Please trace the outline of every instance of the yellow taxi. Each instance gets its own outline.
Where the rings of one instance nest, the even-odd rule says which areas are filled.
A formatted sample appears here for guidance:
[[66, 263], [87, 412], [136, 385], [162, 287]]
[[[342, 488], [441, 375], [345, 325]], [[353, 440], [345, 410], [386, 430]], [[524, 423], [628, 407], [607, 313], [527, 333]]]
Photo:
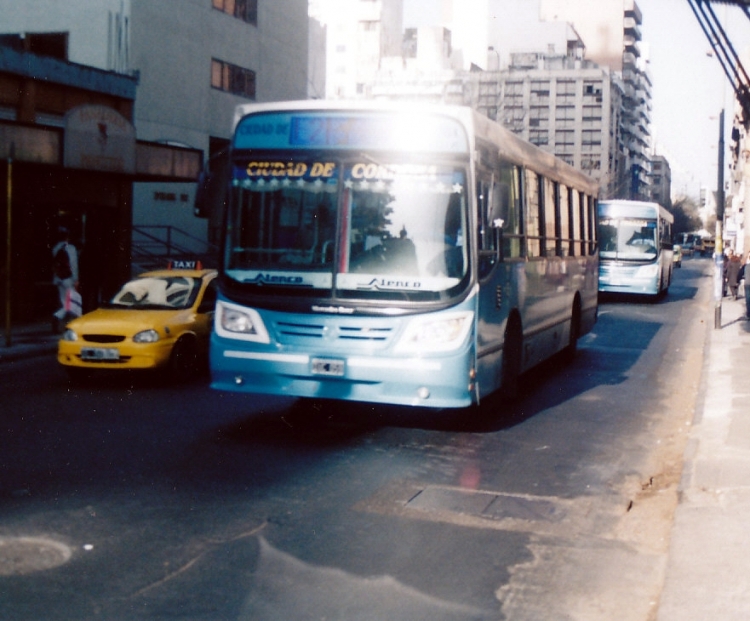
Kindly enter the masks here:
[[208, 345], [216, 299], [215, 270], [197, 269], [172, 269], [147, 272], [126, 283], [109, 303], [68, 323], [58, 343], [58, 362], [64, 366], [73, 379], [94, 370], [110, 369], [166, 369], [173, 380], [192, 377], [207, 360]]

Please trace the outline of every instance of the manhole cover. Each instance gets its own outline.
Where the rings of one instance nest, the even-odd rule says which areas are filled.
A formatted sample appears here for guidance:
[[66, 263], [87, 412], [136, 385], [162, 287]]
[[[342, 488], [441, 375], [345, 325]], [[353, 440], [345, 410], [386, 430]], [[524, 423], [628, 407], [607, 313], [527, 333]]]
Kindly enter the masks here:
[[10, 538], [0, 537], [0, 576], [21, 575], [53, 568], [63, 564], [71, 558], [71, 551], [69, 547], [59, 542], [44, 538], [28, 537], [22, 537]]

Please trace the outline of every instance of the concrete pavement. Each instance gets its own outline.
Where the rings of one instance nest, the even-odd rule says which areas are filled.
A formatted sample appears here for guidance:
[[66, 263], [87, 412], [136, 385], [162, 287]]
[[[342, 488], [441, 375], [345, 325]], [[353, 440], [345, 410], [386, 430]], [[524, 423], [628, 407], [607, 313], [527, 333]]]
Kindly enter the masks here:
[[59, 334], [53, 334], [50, 323], [36, 323], [26, 325], [12, 326], [9, 335], [4, 326], [0, 335], [0, 363], [41, 355], [49, 355], [56, 351]]
[[[745, 319], [745, 301], [725, 298], [722, 304], [721, 329], [708, 329], [699, 396], [685, 456], [679, 492], [680, 498], [672, 528], [664, 585], [655, 621], [704, 621], [709, 618], [727, 621], [746, 621], [750, 616], [750, 540], [747, 534], [750, 523], [750, 322]], [[0, 363], [38, 355], [54, 355], [58, 338], [45, 323], [13, 328], [9, 347], [4, 334], [0, 341]], [[706, 309], [706, 319], [714, 323], [714, 312], [713, 307]]]
[[[686, 452], [679, 492], [680, 498], [673, 525], [665, 582], [659, 606], [657, 621], [704, 621], [709, 618], [727, 621], [745, 621], [750, 618], [750, 512], [750, 321], [746, 321], [744, 298], [736, 301], [726, 298], [722, 302], [721, 328], [709, 330], [698, 402]], [[711, 323], [715, 323], [711, 307]]]

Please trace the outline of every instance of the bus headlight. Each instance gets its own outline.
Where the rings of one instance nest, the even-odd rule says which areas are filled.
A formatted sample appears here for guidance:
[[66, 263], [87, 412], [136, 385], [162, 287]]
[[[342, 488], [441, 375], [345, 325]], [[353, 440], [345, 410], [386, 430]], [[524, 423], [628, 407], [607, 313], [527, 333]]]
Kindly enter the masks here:
[[258, 312], [253, 309], [239, 306], [220, 301], [216, 304], [215, 319], [215, 328], [218, 335], [228, 338], [239, 339], [262, 343], [270, 343], [270, 337]]
[[395, 349], [401, 353], [436, 352], [443, 352], [456, 349], [463, 344], [472, 326], [474, 313], [469, 311], [416, 318], [410, 321]]
[[659, 264], [655, 263], [656, 264], [652, 264], [638, 268], [637, 276], [641, 278], [655, 278], [658, 274], [661, 268]]

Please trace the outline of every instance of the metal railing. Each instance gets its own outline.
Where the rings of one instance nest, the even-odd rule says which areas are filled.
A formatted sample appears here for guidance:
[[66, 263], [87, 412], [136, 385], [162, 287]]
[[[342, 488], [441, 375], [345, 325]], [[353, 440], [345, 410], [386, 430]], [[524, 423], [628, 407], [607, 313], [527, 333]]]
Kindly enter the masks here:
[[170, 260], [200, 260], [204, 267], [216, 267], [217, 247], [207, 241], [171, 225], [134, 225], [132, 229], [131, 270], [134, 275], [146, 271], [165, 268]]

